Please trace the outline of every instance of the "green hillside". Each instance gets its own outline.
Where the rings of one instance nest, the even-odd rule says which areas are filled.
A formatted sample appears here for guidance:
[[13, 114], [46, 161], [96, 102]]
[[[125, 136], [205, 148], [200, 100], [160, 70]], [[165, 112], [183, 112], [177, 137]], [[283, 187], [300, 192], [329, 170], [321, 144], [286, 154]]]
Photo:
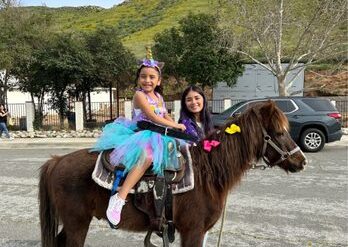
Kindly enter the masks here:
[[129, 48], [138, 57], [144, 56], [144, 46], [153, 42], [153, 38], [155, 34], [178, 24], [178, 21], [190, 13], [213, 13], [217, 1], [207, 0], [126, 0], [125, 2], [110, 9], [106, 9], [91, 6], [74, 8], [72, 7], [54, 8], [40, 7], [26, 7], [32, 11], [40, 11], [44, 10], [52, 15], [55, 21], [57, 31], [90, 31], [96, 29], [97, 25], [104, 26], [109, 26], [118, 27], [125, 46]]
[[[51, 14], [53, 18], [57, 32], [64, 31], [84, 31], [88, 32], [96, 29], [97, 26], [108, 26], [117, 27], [123, 42], [138, 58], [144, 57], [144, 46], [153, 43], [153, 39], [156, 34], [174, 26], [178, 25], [179, 20], [191, 13], [207, 13], [214, 14], [218, 9], [218, 0], [125, 0], [125, 2], [112, 8], [108, 9], [93, 6], [52, 8], [42, 7], [24, 7], [30, 11], [44, 11]], [[297, 7], [293, 15], [297, 17], [302, 16], [301, 12], [308, 11], [308, 3], [310, 6], [310, 1], [302, 0], [292, 0]], [[291, 32], [284, 33], [284, 46], [289, 47], [296, 45], [295, 41], [298, 37]], [[337, 29], [337, 33], [346, 34], [347, 30], [346, 25]], [[220, 9], [220, 13], [225, 12]]]

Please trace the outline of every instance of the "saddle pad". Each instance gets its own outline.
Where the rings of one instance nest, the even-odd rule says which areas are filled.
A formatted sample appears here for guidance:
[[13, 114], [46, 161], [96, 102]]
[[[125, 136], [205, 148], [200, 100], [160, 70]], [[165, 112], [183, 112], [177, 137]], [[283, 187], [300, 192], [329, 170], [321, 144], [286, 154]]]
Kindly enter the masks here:
[[186, 144], [182, 153], [183, 154], [186, 161], [184, 176], [180, 182], [172, 185], [172, 193], [174, 194], [178, 194], [186, 192], [192, 190], [194, 187], [194, 173], [192, 164], [192, 160], [189, 149], [189, 145], [187, 144]]
[[[185, 174], [182, 180], [178, 183], [173, 185], [172, 193], [175, 194], [183, 193], [193, 189], [194, 187], [194, 175], [191, 156], [189, 150], [188, 145], [185, 145], [184, 150], [187, 154], [183, 154], [187, 162], [185, 168]], [[98, 156], [92, 175], [92, 179], [100, 186], [111, 191], [112, 187], [114, 178], [114, 174], [106, 170], [103, 166], [101, 161], [101, 157], [102, 153], [101, 152]], [[129, 192], [134, 194], [134, 188]], [[117, 192], [120, 188], [119, 186]]]

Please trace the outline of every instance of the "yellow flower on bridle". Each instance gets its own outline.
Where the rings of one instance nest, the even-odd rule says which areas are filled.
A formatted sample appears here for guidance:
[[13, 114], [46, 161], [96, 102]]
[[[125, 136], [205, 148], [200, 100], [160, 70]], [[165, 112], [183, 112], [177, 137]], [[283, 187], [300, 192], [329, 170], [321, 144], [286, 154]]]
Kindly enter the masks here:
[[230, 126], [225, 129], [225, 132], [229, 134], [235, 134], [237, 132], [241, 132], [241, 130], [239, 126], [235, 124], [231, 124]]

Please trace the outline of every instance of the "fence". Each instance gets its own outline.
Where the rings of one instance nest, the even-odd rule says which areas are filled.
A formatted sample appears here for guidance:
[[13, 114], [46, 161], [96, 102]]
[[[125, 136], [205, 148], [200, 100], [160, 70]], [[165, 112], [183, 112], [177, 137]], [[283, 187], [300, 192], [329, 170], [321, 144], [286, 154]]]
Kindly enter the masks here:
[[[116, 115], [117, 107], [117, 103], [112, 103], [112, 117], [110, 114], [110, 103], [108, 102], [92, 102], [91, 105], [91, 119], [87, 118], [85, 122], [85, 127], [88, 128], [92, 128], [104, 126], [106, 121], [110, 120], [117, 117]], [[124, 103], [122, 100], [119, 105], [119, 116], [125, 116]]]
[[23, 103], [19, 103], [17, 104], [9, 104], [8, 107], [8, 111], [10, 114], [10, 116], [13, 120], [13, 125], [8, 127], [11, 129], [14, 130], [25, 130], [26, 128], [26, 111], [25, 104]]
[[348, 127], [348, 97], [330, 97], [329, 99], [333, 101], [335, 101], [335, 103], [337, 110], [341, 113], [342, 117], [342, 126], [344, 127]]
[[[51, 129], [59, 129], [60, 127], [60, 119], [58, 114], [56, 110], [52, 108], [49, 104], [44, 104], [43, 107], [43, 115], [42, 128], [46, 130]], [[64, 118], [64, 122], [63, 124], [65, 128], [68, 127], [68, 123], [66, 118]], [[38, 106], [39, 105], [36, 105], [36, 109]]]
[[[85, 128], [92, 128], [104, 126], [105, 122], [113, 118], [116, 118], [117, 103], [113, 103], [112, 106], [113, 115], [110, 116], [110, 102], [93, 102], [91, 105], [91, 118], [85, 121]], [[14, 121], [14, 125], [9, 127], [13, 130], [26, 130], [26, 114], [25, 103], [22, 104], [9, 104], [8, 108]], [[47, 104], [45, 104], [43, 108], [43, 129], [60, 129], [60, 121], [58, 113]], [[329, 99], [334, 101], [338, 110], [342, 115], [342, 124], [344, 127], [348, 127], [348, 97], [328, 97]], [[211, 113], [222, 113], [225, 109], [225, 105], [224, 100], [210, 100], [208, 103], [208, 108]], [[64, 128], [73, 128], [74, 118], [74, 112], [64, 119]], [[168, 112], [172, 114], [174, 111], [174, 101], [167, 101], [166, 105]], [[125, 106], [124, 101], [121, 101], [119, 106], [120, 112], [119, 116], [125, 116]], [[241, 101], [242, 100], [231, 100], [231, 106]]]

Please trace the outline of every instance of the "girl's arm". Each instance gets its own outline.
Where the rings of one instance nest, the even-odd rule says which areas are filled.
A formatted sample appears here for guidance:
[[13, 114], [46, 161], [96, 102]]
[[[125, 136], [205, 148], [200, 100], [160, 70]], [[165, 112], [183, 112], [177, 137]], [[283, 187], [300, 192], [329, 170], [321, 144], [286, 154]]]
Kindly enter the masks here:
[[164, 118], [168, 120], [169, 121], [174, 122], [174, 121], [167, 112], [166, 114], [165, 112]]
[[3, 117], [7, 115], [9, 113], [7, 112], [0, 112], [0, 116]]
[[133, 100], [135, 108], [140, 108], [142, 111], [147, 117], [147, 118], [153, 122], [158, 124], [183, 130], [183, 132], [186, 128], [183, 124], [179, 124], [175, 123], [172, 119], [171, 121], [166, 118], [161, 117], [155, 114], [151, 108], [150, 109], [150, 105], [143, 92], [137, 91], [134, 96]]

